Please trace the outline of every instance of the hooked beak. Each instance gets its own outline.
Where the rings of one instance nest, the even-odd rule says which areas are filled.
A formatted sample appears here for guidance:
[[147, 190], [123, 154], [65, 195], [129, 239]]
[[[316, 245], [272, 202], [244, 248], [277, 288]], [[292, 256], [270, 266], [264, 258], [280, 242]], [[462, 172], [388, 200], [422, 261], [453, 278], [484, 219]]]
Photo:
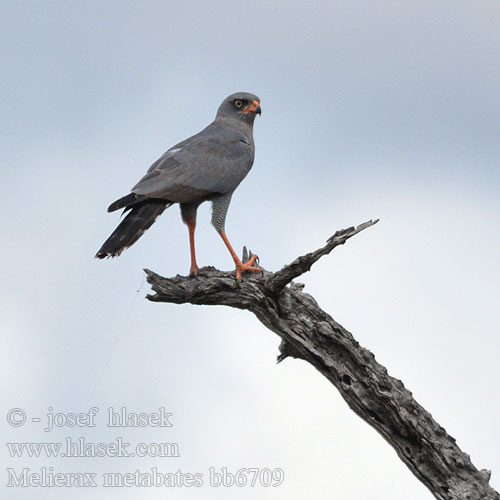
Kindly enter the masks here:
[[241, 112], [248, 113], [252, 113], [256, 114], [261, 115], [261, 108], [260, 104], [257, 100], [253, 100], [252, 102], [248, 104], [245, 108], [241, 110]]

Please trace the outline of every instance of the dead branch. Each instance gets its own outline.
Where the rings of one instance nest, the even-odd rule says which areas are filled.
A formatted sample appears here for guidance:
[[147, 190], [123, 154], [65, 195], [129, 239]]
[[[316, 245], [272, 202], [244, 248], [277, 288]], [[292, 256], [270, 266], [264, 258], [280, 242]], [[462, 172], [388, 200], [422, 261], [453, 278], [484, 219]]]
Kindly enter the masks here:
[[440, 500], [500, 500], [500, 495], [489, 485], [490, 471], [476, 469], [468, 455], [460, 450], [455, 441], [412, 396], [400, 380], [391, 377], [370, 351], [360, 346], [351, 334], [320, 308], [312, 296], [302, 291], [303, 286], [292, 283], [292, 280], [307, 272], [316, 261], [353, 236], [377, 222], [370, 221], [360, 225], [336, 232], [323, 247], [296, 259], [277, 272], [247, 273], [240, 282], [236, 280], [233, 272], [226, 272], [204, 267], [196, 277], [182, 277], [164, 278], [149, 270], [144, 270], [155, 294], [146, 296], [150, 301], [207, 305], [224, 305], [253, 312], [262, 323], [282, 339], [278, 361], [290, 357], [303, 359], [311, 364], [333, 384], [353, 411], [382, 435], [417, 478]]

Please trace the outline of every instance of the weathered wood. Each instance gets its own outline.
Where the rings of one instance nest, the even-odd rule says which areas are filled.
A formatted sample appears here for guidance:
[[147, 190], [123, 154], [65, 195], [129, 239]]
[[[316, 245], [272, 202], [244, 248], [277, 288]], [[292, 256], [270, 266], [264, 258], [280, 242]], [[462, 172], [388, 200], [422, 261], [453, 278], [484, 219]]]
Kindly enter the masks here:
[[211, 268], [203, 268], [196, 277], [184, 277], [164, 278], [146, 269], [147, 279], [155, 293], [146, 297], [155, 302], [189, 303], [203, 305], [225, 305], [253, 312], [264, 325], [281, 337], [279, 362], [289, 356], [302, 359], [310, 363], [334, 385], [352, 410], [380, 433], [395, 450], [400, 458], [420, 481], [440, 500], [500, 500], [500, 495], [489, 485], [490, 471], [476, 469], [469, 456], [460, 450], [455, 441], [412, 396], [400, 380], [391, 377], [370, 351], [360, 346], [351, 334], [320, 308], [312, 296], [302, 291], [303, 286], [289, 282], [309, 270], [318, 259], [377, 221], [369, 221], [357, 227], [339, 231], [332, 236], [324, 247], [298, 258], [278, 272], [246, 273], [241, 281], [236, 280], [233, 272], [224, 272]]

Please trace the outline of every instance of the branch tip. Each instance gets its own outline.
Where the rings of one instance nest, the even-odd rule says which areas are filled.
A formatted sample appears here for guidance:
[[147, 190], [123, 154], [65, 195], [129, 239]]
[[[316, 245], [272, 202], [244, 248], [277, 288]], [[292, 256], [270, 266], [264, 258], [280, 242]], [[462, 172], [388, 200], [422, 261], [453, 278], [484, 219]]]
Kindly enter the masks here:
[[313, 264], [323, 256], [328, 254], [336, 247], [345, 243], [350, 238], [367, 228], [372, 226], [377, 223], [380, 219], [374, 219], [361, 224], [356, 227], [352, 226], [346, 229], [342, 229], [337, 231], [329, 238], [324, 246], [312, 252], [299, 257], [292, 262], [281, 269], [268, 278], [268, 287], [277, 294], [294, 279], [310, 270]]

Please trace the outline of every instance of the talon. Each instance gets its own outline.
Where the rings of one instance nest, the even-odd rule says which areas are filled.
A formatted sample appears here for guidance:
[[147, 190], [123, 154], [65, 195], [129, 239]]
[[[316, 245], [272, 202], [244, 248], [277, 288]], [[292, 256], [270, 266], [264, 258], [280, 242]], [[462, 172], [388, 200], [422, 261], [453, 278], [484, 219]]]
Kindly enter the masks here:
[[248, 264], [248, 265], [252, 266], [254, 264], [258, 257], [254, 254], [244, 265]]
[[253, 266], [253, 265], [258, 257], [254, 254], [247, 262], [243, 263], [238, 257], [234, 251], [227, 238], [223, 230], [219, 229], [217, 231], [223, 240], [231, 255], [236, 266], [235, 272], [237, 281], [241, 280], [241, 273], [246, 271], [257, 272], [261, 272], [261, 269], [258, 267]]
[[256, 255], [253, 255], [250, 260], [245, 263], [240, 262], [242, 261], [236, 262], [236, 278], [237, 280], [241, 280], [241, 273], [249, 271], [250, 272], [261, 272], [261, 268], [254, 266], [253, 265], [257, 257]]

